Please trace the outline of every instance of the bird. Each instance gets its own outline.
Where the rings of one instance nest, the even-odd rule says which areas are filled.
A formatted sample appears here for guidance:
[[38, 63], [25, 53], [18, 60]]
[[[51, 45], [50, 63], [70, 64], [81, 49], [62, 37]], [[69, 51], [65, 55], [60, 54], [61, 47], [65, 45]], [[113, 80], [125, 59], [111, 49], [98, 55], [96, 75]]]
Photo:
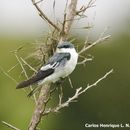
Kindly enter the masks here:
[[55, 52], [52, 57], [50, 57], [47, 63], [41, 67], [35, 75], [28, 79], [24, 81], [23, 81], [16, 86], [16, 89], [19, 89], [27, 87], [31, 85], [36, 84], [39, 86], [44, 84], [53, 83], [54, 83], [60, 80], [61, 79], [63, 79], [71, 74], [74, 70], [77, 64], [78, 58], [78, 54], [73, 44], [67, 41], [63, 41], [58, 44]]

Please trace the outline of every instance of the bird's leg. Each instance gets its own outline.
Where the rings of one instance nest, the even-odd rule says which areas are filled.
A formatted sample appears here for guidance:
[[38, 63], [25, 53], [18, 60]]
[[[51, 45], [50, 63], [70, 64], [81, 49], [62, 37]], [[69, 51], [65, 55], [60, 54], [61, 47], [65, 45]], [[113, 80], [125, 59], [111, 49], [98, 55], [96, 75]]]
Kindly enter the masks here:
[[65, 80], [65, 78], [60, 78], [60, 80], [56, 81], [58, 82], [52, 83], [52, 87], [53, 87], [50, 92], [51, 93], [52, 93], [56, 90], [58, 90], [61, 86], [61, 85]]
[[54, 86], [56, 85], [52, 83], [51, 86], [52, 90], [51, 88], [50, 93], [51, 95], [57, 88], [57, 86]]
[[58, 86], [61, 85], [66, 79], [67, 78], [60, 78], [60, 80], [59, 80], [55, 83], [57, 87]]

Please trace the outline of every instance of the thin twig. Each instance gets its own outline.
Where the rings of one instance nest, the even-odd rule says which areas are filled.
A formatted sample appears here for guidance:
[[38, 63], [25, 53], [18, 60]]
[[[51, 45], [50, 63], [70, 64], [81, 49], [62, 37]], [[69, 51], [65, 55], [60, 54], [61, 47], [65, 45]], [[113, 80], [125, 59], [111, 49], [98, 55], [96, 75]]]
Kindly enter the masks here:
[[86, 85], [88, 86], [84, 89], [81, 87], [77, 89], [76, 90], [75, 94], [70, 98], [66, 101], [61, 104], [57, 104], [59, 105], [53, 108], [46, 109], [46, 111], [44, 111], [43, 115], [46, 115], [52, 112], [56, 113], [57, 112], [61, 109], [65, 107], [68, 107], [71, 102], [75, 102], [78, 97], [82, 94], [84, 93], [89, 89], [93, 87], [98, 85], [98, 83], [99, 83], [103, 80], [109, 76], [107, 75], [110, 75], [113, 71], [113, 69], [111, 69], [111, 70], [107, 72], [107, 73], [92, 84], [90, 85]]
[[44, 0], [40, 0], [34, 3], [36, 3], [37, 4], [42, 2]]
[[97, 84], [106, 78], [107, 78], [107, 76], [111, 74], [112, 72], [113, 74], [113, 69], [112, 69], [106, 73], [103, 77], [99, 78], [96, 82], [92, 84], [87, 86], [84, 90], [83, 90], [78, 94], [80, 95], [85, 92], [90, 88], [95, 87], [93, 86], [97, 86]]
[[59, 101], [59, 105], [63, 104], [62, 103], [63, 93], [63, 89], [61, 85], [60, 84], [60, 88]]
[[76, 12], [77, 0], [71, 0], [69, 5], [67, 9], [66, 10], [66, 19], [63, 21], [65, 21], [64, 25], [65, 23], [64, 28], [64, 34], [63, 32], [60, 40], [61, 41], [63, 41], [67, 39], [67, 35], [68, 35], [71, 28], [72, 23], [73, 23]]
[[87, 9], [95, 6], [94, 4], [96, 0], [90, 0], [87, 5], [88, 6], [82, 6], [80, 10], [78, 11], [76, 11], [76, 15], [79, 15], [80, 13], [84, 13]]
[[77, 65], [85, 64], [86, 62], [94, 60], [91, 58], [86, 58], [80, 62], [77, 63]]
[[68, 80], [72, 89], [73, 87], [74, 89], [71, 78], [68, 76]]
[[102, 38], [99, 38], [98, 40], [86, 47], [82, 49], [81, 50], [78, 54], [80, 55], [82, 53], [89, 49], [97, 44], [102, 42], [110, 38], [112, 36], [110, 35], [106, 36]]
[[[19, 64], [20, 63], [17, 63], [13, 66], [9, 68], [11, 69], [8, 69], [7, 73], [8, 71], [8, 73], [15, 69]], [[25, 60], [29, 58], [27, 57], [25, 58], [23, 59]], [[13, 51], [13, 53], [14, 53], [14, 52]]]
[[10, 79], [16, 84], [18, 84], [18, 82], [11, 76], [6, 72], [5, 71], [0, 65], [0, 71]]
[[[14, 54], [16, 58], [22, 69], [26, 78], [28, 79], [29, 78], [23, 65], [16, 53]], [[37, 103], [36, 95], [34, 93], [33, 95], [35, 103]], [[32, 86], [30, 85], [31, 92], [33, 90]]]
[[24, 64], [28, 66], [32, 71], [37, 72], [37, 70], [35, 69], [29, 64], [21, 57], [20, 58]]
[[60, 31], [60, 28], [51, 21], [43, 12], [39, 7], [37, 3], [37, 2], [34, 1], [36, 0], [31, 0], [33, 4], [37, 10], [39, 14], [39, 15], [42, 19], [47, 21], [47, 23], [48, 23], [57, 30]]
[[18, 63], [13, 66], [7, 71], [8, 73], [14, 69], [15, 69], [15, 68], [18, 64]]
[[14, 126], [4, 121], [2, 121], [2, 125], [3, 124], [8, 127], [14, 130], [19, 130], [21, 129], [17, 128]]

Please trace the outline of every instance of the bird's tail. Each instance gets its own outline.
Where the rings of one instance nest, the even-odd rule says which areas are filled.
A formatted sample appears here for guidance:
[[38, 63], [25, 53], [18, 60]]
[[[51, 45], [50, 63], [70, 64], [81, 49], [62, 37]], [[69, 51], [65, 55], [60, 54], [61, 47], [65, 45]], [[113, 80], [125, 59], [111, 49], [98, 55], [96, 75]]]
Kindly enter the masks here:
[[28, 86], [33, 84], [37, 82], [38, 81], [36, 77], [35, 76], [31, 78], [20, 83], [16, 86], [16, 89], [20, 89], [25, 87], [29, 87]]
[[44, 71], [42, 70], [38, 71], [38, 73], [29, 79], [22, 82], [17, 85], [16, 89], [25, 88], [23, 87], [28, 87], [28, 86], [36, 83], [41, 80], [42, 80], [46, 77], [53, 73], [54, 71], [54, 69], [49, 69]]

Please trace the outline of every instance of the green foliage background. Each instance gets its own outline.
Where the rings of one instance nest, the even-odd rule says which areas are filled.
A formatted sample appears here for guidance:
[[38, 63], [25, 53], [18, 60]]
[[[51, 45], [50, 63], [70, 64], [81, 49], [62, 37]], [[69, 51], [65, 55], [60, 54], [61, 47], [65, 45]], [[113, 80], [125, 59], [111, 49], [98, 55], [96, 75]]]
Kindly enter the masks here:
[[[73, 89], [69, 87], [67, 80], [64, 84], [64, 94], [66, 98], [74, 93], [74, 89], [80, 87], [80, 86], [84, 86], [89, 83], [90, 84], [92, 83], [102, 76], [108, 71], [112, 68], [114, 69], [114, 73], [112, 74], [106, 79], [97, 86], [90, 89], [85, 94], [81, 95], [76, 103], [72, 103], [69, 107], [62, 110], [57, 114], [52, 114], [48, 115], [45, 119], [43, 119], [40, 125], [41, 129], [52, 130], [64, 130], [68, 129], [69, 130], [73, 129], [77, 130], [81, 130], [90, 129], [84, 127], [85, 123], [130, 123], [129, 112], [130, 114], [130, 103], [129, 99], [130, 95], [130, 68], [129, 70], [130, 62], [130, 34], [127, 32], [114, 37], [110, 40], [106, 42], [100, 44], [87, 51], [87, 54], [90, 54], [94, 56], [94, 60], [87, 63], [86, 67], [81, 66], [77, 66], [76, 70], [71, 74], [71, 77], [75, 88]], [[34, 109], [34, 103], [31, 99], [27, 97], [24, 91], [15, 89], [16, 84], [1, 72], [0, 75], [0, 121], [4, 120], [23, 130], [26, 130], [30, 120], [32, 113]], [[25, 47], [24, 53], [22, 55], [23, 57], [27, 55], [31, 51], [30, 46], [31, 44], [26, 42], [30, 42], [35, 41], [32, 39], [30, 40], [18, 38], [2, 37], [0, 39], [0, 65], [6, 72], [11, 66], [16, 65], [17, 61], [14, 55], [9, 52], [15, 49], [24, 43]], [[21, 81], [24, 77], [19, 79], [20, 72], [21, 70], [19, 66], [10, 73], [17, 81]], [[10, 128], [5, 127], [0, 122], [0, 130], [7, 130]], [[53, 104], [53, 102], [50, 103]]]

